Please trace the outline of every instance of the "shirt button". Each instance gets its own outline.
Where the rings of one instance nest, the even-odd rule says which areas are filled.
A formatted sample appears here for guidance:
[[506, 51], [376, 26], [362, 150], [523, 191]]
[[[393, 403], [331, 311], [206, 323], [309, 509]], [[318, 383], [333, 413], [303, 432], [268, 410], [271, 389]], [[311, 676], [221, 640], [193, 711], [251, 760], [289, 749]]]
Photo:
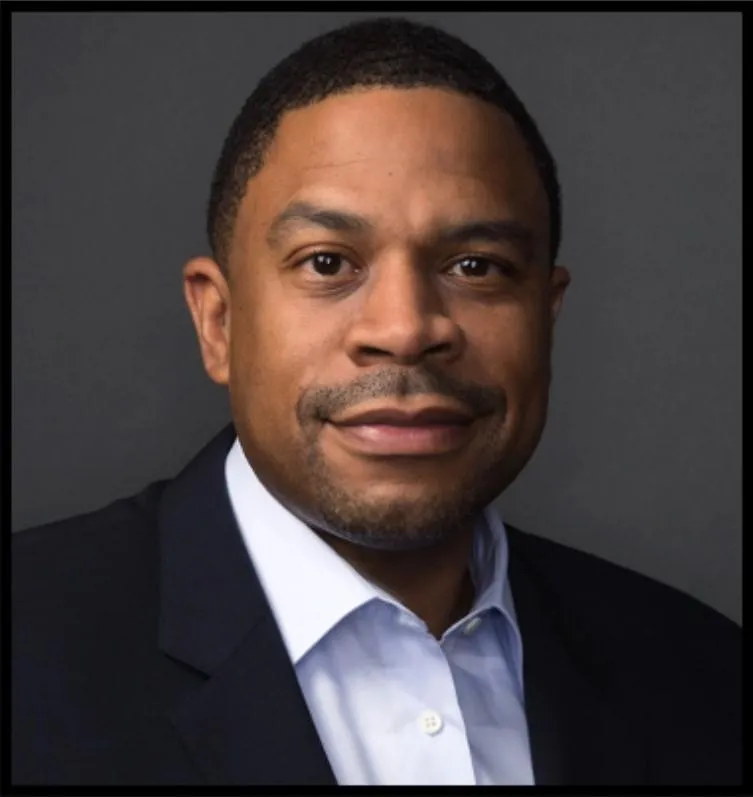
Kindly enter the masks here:
[[480, 617], [475, 617], [468, 622], [463, 629], [463, 633], [467, 635], [471, 634], [478, 628], [482, 621]]
[[435, 735], [443, 728], [443, 721], [441, 715], [435, 711], [431, 710], [427, 710], [422, 712], [418, 720], [419, 726], [423, 732], [429, 735]]

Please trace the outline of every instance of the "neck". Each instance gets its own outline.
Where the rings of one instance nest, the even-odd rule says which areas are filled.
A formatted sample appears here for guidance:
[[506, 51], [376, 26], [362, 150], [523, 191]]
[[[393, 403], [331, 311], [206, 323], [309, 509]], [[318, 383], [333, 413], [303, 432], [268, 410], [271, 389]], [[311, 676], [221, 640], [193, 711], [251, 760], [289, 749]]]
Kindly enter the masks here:
[[403, 551], [369, 549], [327, 533], [318, 533], [322, 539], [368, 580], [378, 585], [393, 596], [403, 605], [425, 622], [430, 632], [437, 638], [471, 609], [475, 596], [468, 565], [473, 543], [473, 522], [446, 541], [426, 549]]

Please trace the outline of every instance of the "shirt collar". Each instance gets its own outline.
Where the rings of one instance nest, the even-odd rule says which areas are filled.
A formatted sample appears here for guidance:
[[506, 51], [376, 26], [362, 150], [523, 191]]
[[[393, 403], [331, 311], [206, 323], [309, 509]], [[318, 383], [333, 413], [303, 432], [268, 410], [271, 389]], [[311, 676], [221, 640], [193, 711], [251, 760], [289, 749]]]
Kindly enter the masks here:
[[[236, 439], [226, 459], [225, 474], [230, 501], [243, 539], [280, 630], [289, 655], [294, 665], [344, 618], [370, 601], [381, 600], [395, 604], [395, 599], [363, 577], [274, 497], [259, 480]], [[473, 615], [495, 606], [515, 625], [514, 611], [506, 575], [508, 552], [504, 525], [491, 505], [485, 509], [477, 525], [470, 569], [477, 592]]]

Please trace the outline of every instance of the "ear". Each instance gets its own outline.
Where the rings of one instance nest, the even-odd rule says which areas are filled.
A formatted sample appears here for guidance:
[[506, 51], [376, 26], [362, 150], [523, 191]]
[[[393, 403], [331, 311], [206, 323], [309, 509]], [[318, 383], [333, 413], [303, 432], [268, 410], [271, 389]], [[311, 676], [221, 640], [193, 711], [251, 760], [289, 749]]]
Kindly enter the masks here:
[[571, 278], [568, 270], [562, 266], [554, 266], [551, 270], [549, 277], [549, 298], [551, 325], [554, 326], [560, 311], [564, 298], [565, 291], [570, 283]]
[[191, 259], [183, 268], [183, 284], [184, 296], [190, 312], [197, 335], [204, 366], [209, 377], [218, 384], [227, 385], [229, 380], [230, 327], [230, 305], [228, 284], [220, 266], [212, 259], [205, 257]]

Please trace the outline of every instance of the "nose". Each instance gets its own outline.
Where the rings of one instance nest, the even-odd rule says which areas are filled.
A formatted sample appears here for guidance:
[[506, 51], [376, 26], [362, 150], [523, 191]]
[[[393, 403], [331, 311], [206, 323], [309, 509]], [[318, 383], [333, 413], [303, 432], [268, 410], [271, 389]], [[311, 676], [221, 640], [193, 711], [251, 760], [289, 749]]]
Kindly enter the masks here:
[[361, 289], [361, 301], [347, 336], [348, 354], [355, 363], [362, 366], [378, 363], [415, 364], [430, 356], [435, 359], [450, 361], [458, 357], [462, 348], [463, 337], [460, 329], [449, 315], [436, 281], [438, 275], [426, 273], [408, 258], [403, 256], [373, 266], [367, 282]]

